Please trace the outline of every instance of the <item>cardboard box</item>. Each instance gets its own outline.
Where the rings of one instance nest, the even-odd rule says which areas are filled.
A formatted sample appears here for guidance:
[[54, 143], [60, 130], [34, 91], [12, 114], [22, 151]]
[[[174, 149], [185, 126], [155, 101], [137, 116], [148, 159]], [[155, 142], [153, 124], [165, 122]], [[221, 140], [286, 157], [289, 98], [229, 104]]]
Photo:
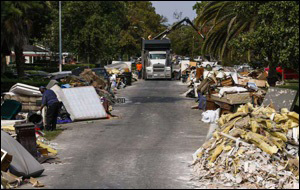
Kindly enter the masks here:
[[197, 62], [191, 62], [189, 63], [192, 68], [193, 66], [196, 67], [197, 66]]
[[258, 88], [259, 87], [263, 88], [266, 87], [267, 87], [267, 81], [265, 80], [259, 80], [248, 78], [244, 78], [246, 79], [238, 79], [239, 83], [239, 85], [245, 85], [243, 86], [247, 85], [247, 82], [252, 82], [256, 84]]

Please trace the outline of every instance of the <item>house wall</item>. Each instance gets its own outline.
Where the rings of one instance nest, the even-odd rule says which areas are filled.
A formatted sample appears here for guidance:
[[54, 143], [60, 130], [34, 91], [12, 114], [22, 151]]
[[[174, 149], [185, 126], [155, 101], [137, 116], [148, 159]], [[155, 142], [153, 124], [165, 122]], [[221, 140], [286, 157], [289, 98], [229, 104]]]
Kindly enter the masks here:
[[[26, 55], [24, 52], [25, 63], [28, 64], [32, 64], [36, 62], [36, 60], [41, 60], [45, 59], [46, 60], [50, 60], [50, 56], [43, 54], [34, 54]], [[8, 65], [13, 63], [14, 61], [15, 63], [15, 55], [13, 54], [9, 56], [6, 56], [6, 64]]]

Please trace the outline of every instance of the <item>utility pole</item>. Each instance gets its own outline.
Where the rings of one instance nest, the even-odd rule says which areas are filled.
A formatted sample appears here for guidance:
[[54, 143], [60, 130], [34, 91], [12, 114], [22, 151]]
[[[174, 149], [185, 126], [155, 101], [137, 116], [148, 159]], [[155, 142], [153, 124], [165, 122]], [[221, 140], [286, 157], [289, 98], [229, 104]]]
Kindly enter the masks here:
[[61, 27], [61, 1], [59, 1], [59, 72], [62, 72], [62, 42]]
[[88, 68], [90, 68], [90, 34], [88, 37], [88, 61], [87, 59], [88, 63]]
[[194, 36], [193, 34], [193, 39], [192, 52], [192, 60], [194, 57], [194, 45], [195, 43]]

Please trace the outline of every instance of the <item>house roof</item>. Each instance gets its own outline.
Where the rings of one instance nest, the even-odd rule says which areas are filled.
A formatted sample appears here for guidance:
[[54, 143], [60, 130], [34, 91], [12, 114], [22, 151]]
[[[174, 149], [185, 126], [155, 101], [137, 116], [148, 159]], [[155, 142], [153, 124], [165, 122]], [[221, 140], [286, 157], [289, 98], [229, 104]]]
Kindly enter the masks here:
[[24, 46], [23, 47], [23, 52], [29, 52], [27, 51], [34, 52], [48, 52], [48, 51], [33, 45], [26, 45]]

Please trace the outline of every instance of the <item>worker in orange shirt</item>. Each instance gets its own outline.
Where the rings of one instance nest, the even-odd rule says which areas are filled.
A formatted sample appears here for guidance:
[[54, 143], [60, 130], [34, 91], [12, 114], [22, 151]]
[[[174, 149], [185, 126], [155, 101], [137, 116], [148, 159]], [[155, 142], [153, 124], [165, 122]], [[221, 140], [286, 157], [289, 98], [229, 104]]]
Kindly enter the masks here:
[[136, 63], [136, 67], [138, 72], [138, 79], [141, 79], [142, 77], [142, 64], [139, 58], [137, 65]]

